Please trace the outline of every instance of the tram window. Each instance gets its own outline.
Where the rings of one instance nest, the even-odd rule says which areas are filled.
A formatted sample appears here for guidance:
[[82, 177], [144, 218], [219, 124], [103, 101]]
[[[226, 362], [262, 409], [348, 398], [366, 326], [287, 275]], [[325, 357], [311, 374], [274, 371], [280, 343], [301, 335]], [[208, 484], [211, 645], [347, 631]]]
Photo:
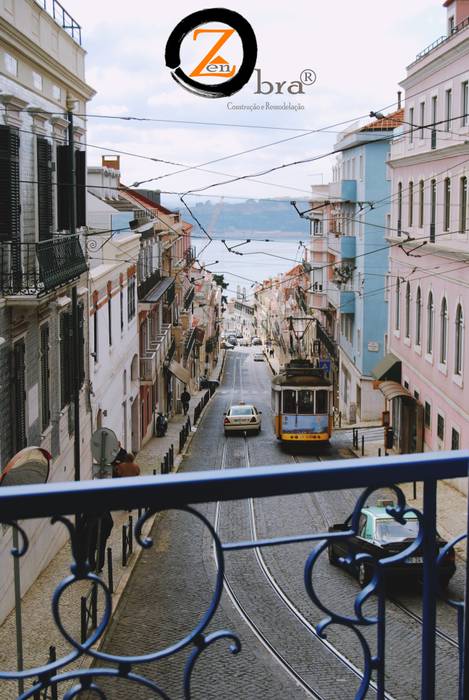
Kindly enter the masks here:
[[283, 413], [292, 414], [296, 414], [296, 391], [292, 390], [285, 390], [281, 393], [283, 393]]
[[324, 390], [316, 390], [316, 414], [326, 414], [328, 411], [327, 407], [328, 405], [328, 392]]
[[298, 414], [314, 414], [314, 390], [300, 390], [298, 393]]

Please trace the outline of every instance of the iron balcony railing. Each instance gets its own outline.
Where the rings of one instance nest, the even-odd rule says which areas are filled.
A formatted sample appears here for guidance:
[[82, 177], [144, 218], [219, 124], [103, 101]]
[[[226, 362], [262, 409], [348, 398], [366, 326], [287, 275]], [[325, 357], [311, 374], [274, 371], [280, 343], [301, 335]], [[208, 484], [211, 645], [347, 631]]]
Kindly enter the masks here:
[[[457, 542], [466, 539], [465, 533], [440, 549], [436, 526], [437, 480], [468, 477], [469, 451], [455, 451], [370, 459], [346, 460], [205, 471], [189, 471], [184, 473], [0, 488], [0, 522], [16, 531], [20, 545], [8, 554], [22, 558], [31, 548], [26, 532], [33, 525], [23, 522], [43, 517], [65, 525], [70, 538], [72, 563], [69, 574], [50, 592], [53, 617], [60, 637], [64, 639], [63, 654], [41, 666], [19, 671], [1, 668], [0, 681], [22, 681], [29, 686], [21, 698], [40, 697], [54, 684], [71, 698], [91, 690], [102, 698], [112, 697], [101, 688], [111, 680], [129, 696], [141, 686], [153, 697], [170, 697], [157, 678], [161, 667], [148, 665], [171, 656], [180, 659], [184, 686], [181, 697], [191, 698], [191, 681], [201, 655], [209, 658], [204, 667], [210, 671], [210, 649], [215, 640], [228, 640], [231, 653], [243, 653], [241, 642], [248, 631], [242, 618], [231, 623], [232, 629], [216, 629], [216, 615], [224, 587], [231, 593], [229, 574], [225, 579], [226, 563], [230, 559], [230, 571], [240, 563], [235, 554], [243, 550], [254, 550], [260, 567], [265, 566], [266, 550], [302, 544], [304, 566], [297, 582], [293, 568], [288, 574], [292, 590], [302, 582], [304, 590], [299, 617], [308, 628], [308, 644], [321, 644], [341, 667], [326, 681], [330, 690], [327, 697], [392, 699], [396, 674], [402, 673], [407, 684], [411, 667], [420, 665], [412, 697], [435, 700], [437, 637], [439, 654], [442, 638], [454, 642], [454, 665], [438, 664], [446, 688], [451, 684], [459, 700], [469, 698], [469, 616], [462, 600], [448, 600], [438, 586], [438, 565]], [[101, 649], [98, 643], [110, 627], [112, 612], [112, 594], [103, 577], [91, 570], [87, 551], [88, 525], [98, 513], [136, 509], [141, 512], [133, 532], [137, 545], [146, 549], [149, 558], [155, 545], [155, 568], [160, 554], [157, 528], [149, 539], [144, 533], [155, 514], [175, 509], [206, 529], [216, 565], [213, 584], [205, 613], [193, 620], [193, 628], [174, 640], [173, 630], [161, 631], [170, 641], [167, 647], [145, 645], [145, 653], [137, 653], [134, 640], [129, 637], [127, 648], [119, 653]], [[368, 553], [353, 550], [340, 561], [358, 569], [365, 563], [372, 569], [369, 581], [344, 610], [343, 595], [329, 596], [330, 580], [320, 570], [330, 544], [347, 542], [358, 534], [361, 510], [374, 493], [386, 486], [394, 492], [395, 502], [387, 508], [392, 521], [403, 523], [407, 514], [418, 518], [418, 534], [409, 540], [405, 549], [377, 561]], [[328, 527], [325, 514], [318, 531], [297, 532], [294, 519], [272, 536], [258, 537], [254, 517], [264, 498], [310, 494], [313, 500], [320, 491], [344, 491], [350, 493], [350, 489], [363, 489], [343, 530]], [[415, 628], [407, 634], [415, 651], [415, 659], [403, 661], [400, 641], [386, 624], [389, 606], [384, 583], [386, 571], [390, 566], [405, 566], [417, 551], [422, 564], [423, 580], [421, 615], [414, 615]], [[104, 601], [97, 626], [83, 642], [62, 617], [69, 590], [79, 582], [97, 586]], [[220, 533], [220, 511], [226, 502], [246, 501], [248, 539], [226, 540]], [[456, 610], [454, 638], [437, 626], [437, 596]], [[415, 481], [422, 483], [423, 509], [409, 508], [398, 485]], [[308, 696], [325, 697], [313, 685], [325, 676], [323, 667], [309, 673]], [[357, 644], [353, 662], [342, 652], [340, 630]], [[287, 581], [271, 578], [284, 604], [292, 603], [284, 589]], [[353, 687], [337, 686], [337, 676], [354, 671]], [[467, 597], [467, 558], [457, 564], [464, 576], [460, 588]], [[186, 533], [174, 529], [173, 542], [164, 541], [164, 547], [178, 546], [177, 539]], [[242, 688], [243, 676], [238, 674], [240, 686], [235, 696], [248, 698], [249, 688]], [[0, 573], [5, 581], [11, 567], [3, 566]], [[282, 627], [280, 635], [286, 645], [289, 638]], [[315, 609], [323, 619], [312, 623]], [[298, 653], [298, 641], [295, 636], [293, 657]], [[215, 508], [196, 507], [208, 503], [217, 504]], [[162, 607], [159, 625], [166, 619]], [[234, 663], [227, 652], [225, 664]], [[43, 659], [48, 659], [46, 638]], [[327, 640], [327, 630], [336, 630]]]
[[318, 320], [316, 323], [316, 330], [317, 338], [320, 342], [322, 346], [324, 346], [330, 358], [338, 368], [339, 362], [339, 352], [337, 344], [329, 335]]
[[58, 0], [36, 0], [37, 3], [52, 16], [55, 21], [80, 45], [82, 40], [81, 33], [81, 27], [65, 9]]
[[189, 289], [188, 289], [184, 295], [183, 305], [186, 310], [189, 308], [192, 303], [194, 299], [195, 293], [195, 289], [193, 286]]
[[138, 282], [137, 291], [138, 299], [139, 301], [143, 300], [146, 295], [152, 290], [161, 279], [161, 274], [159, 269], [155, 269], [146, 277]]
[[443, 35], [435, 40], [418, 54], [417, 55], [415, 60], [411, 63], [409, 67], [413, 66], [418, 62], [427, 56], [436, 49], [451, 39], [453, 35], [457, 33], [469, 25], [469, 17], [464, 18], [458, 25], [454, 26], [451, 30], [447, 35]]
[[141, 384], [153, 384], [156, 379], [156, 353], [152, 351], [147, 351], [140, 359], [140, 380]]
[[6, 241], [0, 243], [0, 293], [6, 296], [18, 295], [35, 297], [43, 295], [71, 282], [88, 269], [79, 236], [65, 235], [34, 243], [24, 243], [20, 241]]

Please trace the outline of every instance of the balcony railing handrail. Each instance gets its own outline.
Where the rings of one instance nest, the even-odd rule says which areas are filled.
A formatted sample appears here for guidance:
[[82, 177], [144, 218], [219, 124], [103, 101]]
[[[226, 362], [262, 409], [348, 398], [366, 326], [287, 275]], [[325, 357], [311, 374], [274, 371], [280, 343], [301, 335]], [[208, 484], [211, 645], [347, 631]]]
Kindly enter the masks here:
[[[35, 0], [55, 21], [60, 26], [80, 45], [82, 41], [81, 32], [81, 26], [76, 21], [65, 9], [61, 3], [56, 0]], [[49, 6], [49, 1], [52, 6], [50, 10]]]
[[180, 473], [160, 476], [142, 476], [138, 479], [128, 478], [74, 482], [59, 482], [29, 486], [16, 486], [0, 489], [0, 512], [4, 521], [72, 514], [76, 512], [91, 513], [113, 510], [144, 508], [150, 501], [154, 509], [176, 507], [181, 505], [253, 498], [368, 487], [371, 483], [376, 488], [396, 483], [467, 477], [469, 467], [469, 450], [389, 456], [385, 459], [370, 458], [339, 460], [278, 466], [255, 467]]
[[469, 17], [467, 17], [454, 27], [453, 27], [450, 33], [446, 35], [442, 35], [439, 37], [417, 54], [416, 59], [409, 65], [412, 66], [430, 54], [434, 50], [451, 39], [453, 35], [459, 32], [460, 30], [469, 25]]

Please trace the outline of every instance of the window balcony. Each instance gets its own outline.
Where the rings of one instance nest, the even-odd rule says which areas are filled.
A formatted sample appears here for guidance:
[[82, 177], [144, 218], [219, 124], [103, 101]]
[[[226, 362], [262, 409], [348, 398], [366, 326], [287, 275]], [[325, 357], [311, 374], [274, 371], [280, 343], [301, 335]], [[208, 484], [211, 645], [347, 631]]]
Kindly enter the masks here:
[[140, 383], [143, 385], [153, 385], [156, 379], [156, 353], [152, 351], [147, 351], [140, 359]]
[[158, 334], [155, 339], [150, 340], [148, 348], [148, 351], [155, 354], [156, 371], [158, 371], [162, 366], [169, 352], [172, 338], [171, 329], [172, 328], [171, 324], [162, 324], [162, 332]]
[[6, 241], [0, 243], [0, 293], [8, 298], [36, 299], [69, 284], [87, 270], [87, 265], [79, 236], [65, 235], [34, 243], [24, 243], [20, 241]]
[[[436, 682], [453, 698], [469, 698], [468, 679], [463, 667], [469, 652], [469, 638], [463, 600], [450, 600], [438, 587], [443, 560], [457, 542], [453, 540], [442, 548], [436, 530], [436, 480], [467, 477], [469, 458], [467, 450], [382, 458], [287, 464], [270, 467], [219, 469], [133, 478], [4, 487], [0, 489], [0, 521], [14, 529], [21, 543], [14, 552], [21, 559], [33, 548], [26, 535], [40, 518], [53, 519], [69, 531], [71, 568], [57, 585], [45, 584], [44, 603], [49, 599], [58, 633], [64, 643], [55, 660], [21, 671], [1, 668], [0, 678], [6, 688], [7, 681], [26, 680], [30, 686], [24, 697], [47, 696], [51, 691], [76, 696], [91, 691], [106, 699], [123, 692], [128, 698], [145, 686], [146, 696], [170, 697], [162, 678], [161, 659], [172, 657], [172, 676], [179, 663], [181, 670], [180, 697], [192, 698], [192, 682], [212, 684], [216, 683], [211, 659], [217, 647], [221, 654], [214, 668], [222, 670], [222, 660], [239, 685], [230, 697], [251, 697], [250, 678], [236, 671], [236, 655], [247, 654], [241, 645], [252, 636], [242, 617], [230, 614], [228, 626], [216, 621], [225, 586], [230, 596], [240, 551], [253, 551], [252, 566], [262, 570], [269, 552], [277, 552], [281, 566], [287, 553], [296, 550], [301, 568], [284, 569], [282, 579], [269, 578], [278, 589], [278, 605], [290, 615], [296, 608], [283, 589], [297, 590], [302, 614], [291, 618], [296, 634], [289, 634], [269, 609], [262, 613], [279, 632], [272, 651], [282, 639], [282, 652], [296, 660], [304, 624], [306, 644], [333, 659], [330, 668], [318, 664], [308, 668], [308, 694], [313, 697], [380, 698], [405, 697], [394, 688], [398, 680], [407, 686], [411, 672], [413, 689], [408, 696], [434, 700]], [[92, 573], [84, 543], [90, 534], [85, 523], [97, 513], [138, 509], [140, 513], [131, 535], [135, 547], [144, 547], [146, 559], [153, 557], [156, 572], [161, 553], [158, 528], [153, 529], [151, 540], [146, 535], [152, 516], [169, 510], [182, 511], [187, 519], [206, 528], [206, 541], [216, 563], [209, 591], [203, 591], [209, 604], [201, 617], [196, 605], [190, 627], [179, 635], [175, 629], [165, 629], [165, 607], [173, 596], [184, 594], [183, 578], [176, 590], [165, 590], [159, 603], [161, 636], [153, 640], [151, 625], [137, 630], [142, 651], [131, 636], [119, 652], [100, 647], [100, 642], [112, 624], [113, 597], [104, 575]], [[362, 509], [384, 487], [391, 489], [395, 503], [388, 505], [389, 525], [399, 525], [407, 514], [417, 518], [415, 536], [380, 560], [351, 546], [350, 554], [335, 562], [359, 571], [366, 562], [370, 573], [362, 591], [354, 584], [349, 601], [344, 600], [344, 588], [331, 589], [331, 577], [342, 573], [328, 566], [328, 548], [358, 540]], [[257, 508], [274, 496], [280, 504], [284, 497], [305, 494], [313, 500], [322, 492], [351, 493], [350, 489], [361, 489], [350, 518], [339, 531], [330, 526], [331, 514], [324, 513], [318, 523], [301, 531], [294, 519], [273, 534], [259, 536], [253, 522]], [[409, 609], [407, 599], [399, 604], [398, 612], [407, 619], [406, 639], [400, 639], [389, 620], [396, 619], [396, 601], [390, 601], [386, 593], [386, 572], [396, 565], [406, 570], [419, 565], [423, 580], [418, 614]], [[96, 626], [82, 638], [69, 625], [64, 608], [70, 589], [78, 584], [97, 588], [101, 608]], [[217, 509], [232, 507], [235, 502], [246, 503], [246, 537], [238, 539], [230, 527], [222, 536]], [[403, 491], [396, 484], [411, 484], [414, 480], [423, 494], [423, 510], [408, 509]], [[175, 528], [172, 540], [161, 543], [165, 548], [174, 547], [174, 565], [181, 578], [178, 542], [188, 534]], [[458, 592], [464, 591], [468, 559], [458, 561]], [[454, 625], [442, 632], [440, 613], [454, 607]], [[293, 669], [302, 680], [305, 666], [299, 662]], [[44, 638], [42, 658], [47, 659], [49, 639]], [[6, 581], [11, 567], [2, 567], [2, 584]], [[347, 638], [355, 646], [345, 653], [343, 646]], [[452, 641], [451, 662], [447, 664], [448, 640]], [[413, 649], [412, 659], [402, 656], [411, 644]], [[170, 640], [166, 648], [158, 643], [161, 638]], [[337, 685], [339, 680], [350, 678], [349, 685]], [[13, 557], [7, 545], [4, 556]], [[2, 536], [11, 538], [9, 527]], [[89, 518], [76, 518], [77, 513]]]

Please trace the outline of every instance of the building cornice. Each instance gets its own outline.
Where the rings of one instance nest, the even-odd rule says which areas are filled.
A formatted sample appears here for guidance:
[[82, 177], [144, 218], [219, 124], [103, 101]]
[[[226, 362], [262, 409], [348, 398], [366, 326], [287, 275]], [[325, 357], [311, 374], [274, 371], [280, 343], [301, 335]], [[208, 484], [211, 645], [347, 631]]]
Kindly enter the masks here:
[[[434, 76], [435, 73], [453, 64], [459, 58], [469, 52], [469, 35], [460, 42], [443, 53], [435, 57], [430, 61], [426, 63], [422, 62], [422, 66], [414, 71], [398, 84], [407, 91], [410, 88], [430, 77]], [[412, 68], [412, 63], [408, 68]], [[406, 96], [406, 101], [410, 98]], [[447, 80], [450, 82], [451, 78]]]
[[405, 167], [409, 166], [435, 162], [449, 158], [455, 158], [461, 156], [469, 156], [469, 140], [455, 145], [433, 150], [427, 150], [421, 153], [413, 153], [409, 155], [400, 156], [396, 158], [392, 158], [387, 161], [388, 165], [392, 168]]
[[[78, 76], [64, 66], [30, 39], [0, 16], [0, 40], [11, 47], [16, 52], [20, 52], [30, 61], [46, 68], [47, 71], [59, 81], [66, 83], [77, 95], [88, 101], [96, 94], [96, 91]], [[77, 46], [74, 41], [75, 50], [86, 53], [81, 47]]]

